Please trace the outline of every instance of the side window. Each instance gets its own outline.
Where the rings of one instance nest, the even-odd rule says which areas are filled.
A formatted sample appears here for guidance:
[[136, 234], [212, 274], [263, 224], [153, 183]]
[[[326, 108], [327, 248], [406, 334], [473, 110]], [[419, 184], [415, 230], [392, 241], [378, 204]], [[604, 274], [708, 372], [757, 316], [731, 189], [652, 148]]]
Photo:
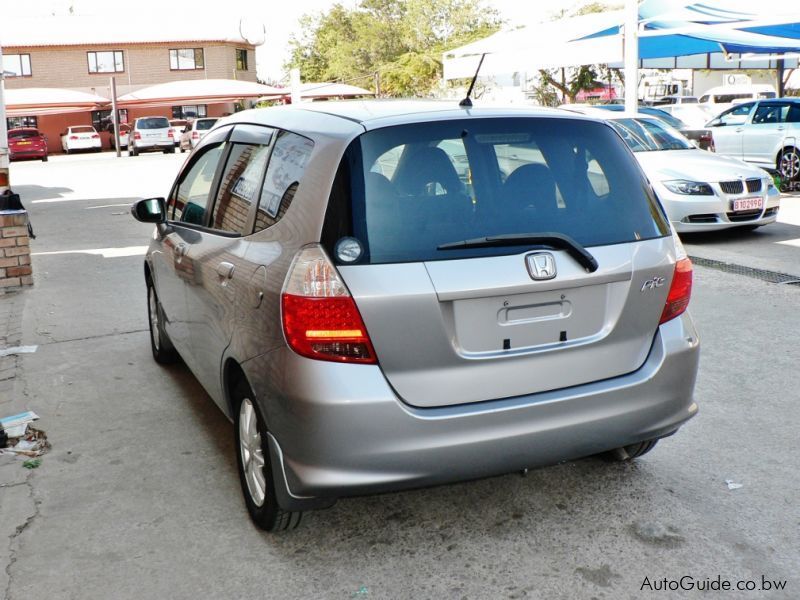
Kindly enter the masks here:
[[258, 209], [256, 214], [255, 231], [260, 231], [277, 223], [283, 216], [287, 210], [300, 184], [304, 170], [313, 149], [313, 141], [293, 133], [281, 131], [275, 143], [264, 180]]
[[726, 111], [719, 115], [718, 120], [727, 125], [739, 125], [744, 124], [754, 105], [753, 103], [747, 103], [735, 107]]
[[182, 177], [171, 201], [172, 207], [172, 219], [197, 225], [205, 225], [206, 219], [206, 210], [208, 206], [209, 198], [217, 167], [225, 146], [223, 143], [210, 148], [198, 158], [190, 168]]
[[781, 122], [785, 122], [787, 115], [789, 106], [785, 104], [762, 104], [757, 108], [753, 118], [753, 124], [776, 124]]
[[800, 123], [800, 104], [794, 103], [790, 106], [786, 120], [787, 123]]
[[222, 177], [218, 195], [214, 207], [211, 227], [233, 233], [249, 234], [246, 228], [251, 206], [257, 202], [269, 151], [269, 146], [265, 145], [237, 144], [232, 146]]

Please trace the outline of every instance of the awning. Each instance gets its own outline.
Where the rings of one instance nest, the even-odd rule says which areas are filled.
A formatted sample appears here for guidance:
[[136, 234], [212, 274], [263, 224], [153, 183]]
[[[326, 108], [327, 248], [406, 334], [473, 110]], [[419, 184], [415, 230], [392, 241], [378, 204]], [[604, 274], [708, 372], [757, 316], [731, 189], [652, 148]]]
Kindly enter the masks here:
[[40, 116], [44, 115], [82, 112], [96, 110], [109, 104], [110, 100], [101, 96], [73, 90], [57, 88], [21, 88], [4, 90], [4, 94], [7, 116]]
[[[352, 85], [340, 83], [314, 82], [308, 82], [300, 84], [300, 92], [301, 98], [315, 99], [316, 98], [350, 98], [366, 96], [373, 96], [374, 92]], [[272, 100], [291, 96], [291, 88], [278, 88], [280, 94], [269, 96], [264, 96], [261, 100]]]
[[150, 86], [117, 98], [118, 107], [153, 107], [182, 104], [208, 104], [234, 102], [244, 99], [280, 94], [282, 89], [247, 81], [220, 79], [202, 79], [198, 80], [177, 81]]
[[[723, 55], [723, 61], [732, 54], [749, 56], [790, 55], [800, 52], [800, 12], [790, 3], [766, 0], [748, 4], [758, 12], [733, 10], [744, 5], [734, 0], [706, 0], [694, 3], [678, 0], [645, 0], [639, 6], [639, 56], [642, 66], [649, 67], [648, 62], [671, 57]], [[487, 54], [481, 70], [481, 75], [496, 75], [537, 69], [602, 63], [620, 66], [623, 60], [623, 33], [624, 11], [609, 11], [502, 31], [474, 43], [443, 53], [445, 79], [472, 77], [481, 55]], [[707, 68], [710, 58], [705, 60], [694, 68]], [[652, 67], [667, 67], [664, 63]]]

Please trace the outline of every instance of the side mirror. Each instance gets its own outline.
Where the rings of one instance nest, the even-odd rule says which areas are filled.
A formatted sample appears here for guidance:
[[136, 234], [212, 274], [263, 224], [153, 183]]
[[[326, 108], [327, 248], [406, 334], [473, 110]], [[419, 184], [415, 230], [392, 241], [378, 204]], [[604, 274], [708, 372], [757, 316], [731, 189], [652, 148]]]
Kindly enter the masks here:
[[142, 199], [132, 204], [131, 209], [132, 216], [137, 220], [144, 223], [162, 223], [166, 222], [166, 207], [164, 198], [158, 197], [159, 198]]

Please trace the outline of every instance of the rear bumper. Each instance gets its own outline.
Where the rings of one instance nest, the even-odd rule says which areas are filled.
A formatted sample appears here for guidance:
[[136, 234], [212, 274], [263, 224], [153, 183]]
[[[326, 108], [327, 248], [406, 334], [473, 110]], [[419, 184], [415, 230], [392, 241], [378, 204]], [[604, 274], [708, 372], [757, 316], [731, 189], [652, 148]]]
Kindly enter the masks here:
[[9, 150], [9, 159], [13, 161], [16, 160], [28, 158], [42, 158], [47, 156], [47, 149], [28, 149], [20, 150]]
[[160, 141], [144, 141], [138, 140], [132, 145], [136, 150], [141, 151], [155, 149], [165, 149], [174, 148], [174, 143], [172, 140]]
[[284, 508], [297, 510], [327, 505], [339, 497], [426, 486], [495, 475], [587, 456], [643, 440], [670, 435], [698, 411], [693, 398], [700, 343], [688, 313], [659, 327], [647, 362], [634, 373], [608, 380], [540, 394], [458, 406], [429, 409], [412, 408], [397, 399], [378, 367], [329, 363], [301, 358], [285, 348], [243, 363], [268, 422], [274, 478]]

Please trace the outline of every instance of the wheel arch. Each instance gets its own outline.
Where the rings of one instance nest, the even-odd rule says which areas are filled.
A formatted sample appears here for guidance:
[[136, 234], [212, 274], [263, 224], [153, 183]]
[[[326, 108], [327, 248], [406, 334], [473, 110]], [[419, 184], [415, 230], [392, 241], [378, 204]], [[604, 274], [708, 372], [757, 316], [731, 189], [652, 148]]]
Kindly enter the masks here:
[[778, 167], [780, 159], [785, 152], [790, 151], [800, 152], [800, 145], [796, 144], [788, 144], [784, 143], [778, 151], [775, 156], [775, 162]]
[[232, 357], [225, 358], [222, 370], [222, 388], [224, 399], [224, 403], [227, 409], [228, 416], [232, 421], [237, 407], [233, 406], [235, 401], [233, 391], [239, 382], [244, 382], [250, 389], [253, 394], [255, 393], [244, 370], [236, 359]]

